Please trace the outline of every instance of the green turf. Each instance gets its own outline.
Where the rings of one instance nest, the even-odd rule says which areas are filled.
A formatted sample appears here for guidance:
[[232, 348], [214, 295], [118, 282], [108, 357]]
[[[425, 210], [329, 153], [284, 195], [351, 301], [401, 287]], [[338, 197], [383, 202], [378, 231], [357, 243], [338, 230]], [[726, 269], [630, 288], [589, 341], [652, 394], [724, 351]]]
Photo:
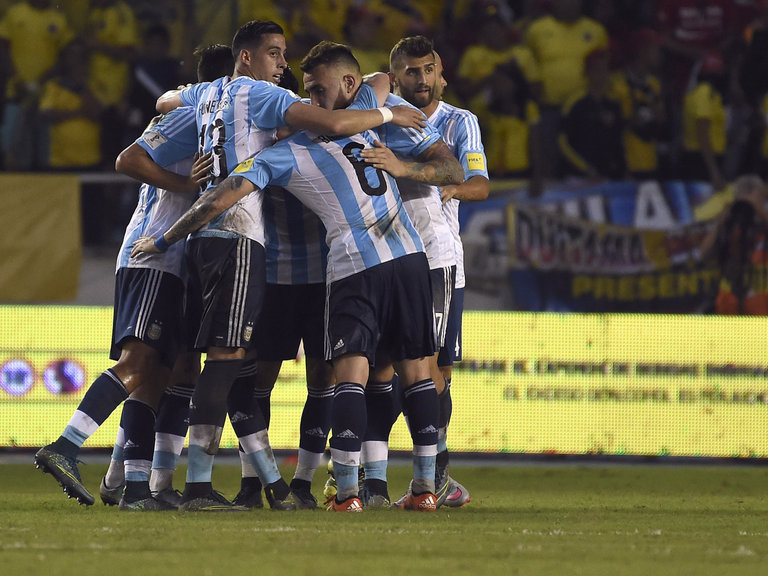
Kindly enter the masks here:
[[[88, 509], [65, 497], [52, 478], [39, 472], [32, 465], [8, 464], [0, 465], [0, 574], [84, 575], [114, 576], [123, 574], [200, 575], [345, 575], [366, 576], [374, 574], [421, 575], [641, 575], [768, 575], [768, 468], [744, 466], [568, 466], [454, 467], [454, 474], [472, 493], [472, 502], [459, 510], [442, 509], [432, 514], [388, 510], [341, 514], [322, 511], [276, 512], [260, 510], [237, 514], [126, 513], [97, 504]], [[214, 473], [215, 486], [231, 498], [239, 486], [239, 466], [218, 466]], [[396, 498], [407, 485], [408, 469], [398, 466], [390, 470], [390, 494]], [[106, 465], [94, 464], [81, 467], [86, 485], [95, 492]], [[325, 474], [319, 471], [312, 491], [321, 496]]]

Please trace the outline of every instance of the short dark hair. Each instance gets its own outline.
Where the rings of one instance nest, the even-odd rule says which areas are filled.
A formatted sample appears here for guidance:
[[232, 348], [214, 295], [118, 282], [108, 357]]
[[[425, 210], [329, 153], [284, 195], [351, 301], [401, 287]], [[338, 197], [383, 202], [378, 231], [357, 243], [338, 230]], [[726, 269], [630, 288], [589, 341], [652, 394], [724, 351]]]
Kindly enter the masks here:
[[299, 93], [299, 82], [289, 65], [287, 67], [283, 69], [283, 73], [279, 82], [278, 86], [290, 90], [295, 93]]
[[272, 21], [267, 21], [253, 20], [241, 26], [236, 33], [232, 42], [232, 53], [235, 59], [237, 59], [242, 49], [258, 47], [261, 42], [264, 35], [277, 34], [284, 35], [284, 30], [280, 25]]
[[405, 57], [416, 58], [421, 58], [433, 53], [434, 49], [433, 42], [429, 39], [421, 35], [403, 38], [397, 42], [390, 52], [390, 70], [395, 69], [395, 63]]
[[194, 55], [198, 58], [197, 71], [197, 76], [198, 82], [210, 82], [218, 78], [229, 75], [233, 72], [234, 62], [232, 51], [230, 47], [222, 44], [216, 44], [196, 49]]
[[342, 64], [350, 67], [360, 73], [360, 68], [359, 63], [348, 46], [343, 44], [329, 41], [322, 41], [311, 48], [300, 64], [300, 69], [306, 73], [310, 73], [317, 67], [321, 65], [335, 65]]

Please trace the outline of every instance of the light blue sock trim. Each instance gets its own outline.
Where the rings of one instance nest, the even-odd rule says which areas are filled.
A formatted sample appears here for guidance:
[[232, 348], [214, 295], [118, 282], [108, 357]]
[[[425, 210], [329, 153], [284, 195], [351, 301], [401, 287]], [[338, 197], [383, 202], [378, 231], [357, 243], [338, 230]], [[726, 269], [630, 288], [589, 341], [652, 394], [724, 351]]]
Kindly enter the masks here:
[[358, 491], [358, 467], [334, 462], [334, 474], [337, 484], [337, 489], [338, 499], [342, 501], [353, 495], [357, 495]]
[[430, 480], [434, 481], [436, 465], [436, 461], [435, 456], [413, 456], [413, 474], [414, 478], [430, 479]]
[[124, 447], [116, 444], [113, 448], [111, 459], [117, 462], [124, 462]]
[[252, 453], [248, 454], [249, 460], [257, 471], [260, 479], [264, 485], [270, 484], [280, 479], [281, 475], [278, 469], [271, 449], [265, 449]]
[[212, 472], [214, 456], [206, 453], [201, 446], [190, 445], [188, 449], [188, 465], [186, 481], [191, 483], [212, 482]]
[[152, 469], [159, 469], [176, 470], [179, 455], [174, 452], [156, 451], [153, 455]]
[[131, 471], [126, 473], [125, 477], [126, 481], [135, 482], [140, 482], [149, 481], [149, 476], [146, 472], [140, 471]]
[[384, 481], [387, 481], [387, 467], [388, 463], [385, 459], [380, 461], [375, 461], [363, 463], [364, 470], [366, 479], [376, 479]]
[[63, 431], [62, 436], [77, 446], [81, 448], [89, 436], [83, 432], [69, 425], [67, 425]]

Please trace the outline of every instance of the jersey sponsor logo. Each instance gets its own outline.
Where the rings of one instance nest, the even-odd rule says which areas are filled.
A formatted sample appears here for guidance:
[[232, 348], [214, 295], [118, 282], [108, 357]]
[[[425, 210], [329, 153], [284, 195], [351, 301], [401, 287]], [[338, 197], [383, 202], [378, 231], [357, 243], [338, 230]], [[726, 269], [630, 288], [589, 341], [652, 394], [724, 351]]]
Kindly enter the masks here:
[[147, 337], [151, 340], [158, 340], [162, 333], [162, 328], [160, 324], [154, 321], [150, 326], [147, 333]]
[[467, 153], [467, 162], [469, 170], [485, 170], [485, 163], [484, 159], [483, 154], [479, 153]]
[[153, 151], [162, 145], [167, 142], [167, 138], [159, 132], [155, 131], [150, 131], [145, 133], [142, 138], [147, 145], [148, 145]]
[[253, 164], [253, 158], [250, 158], [242, 162], [234, 169], [234, 173], [238, 173], [245, 172], [251, 169], [251, 168]]

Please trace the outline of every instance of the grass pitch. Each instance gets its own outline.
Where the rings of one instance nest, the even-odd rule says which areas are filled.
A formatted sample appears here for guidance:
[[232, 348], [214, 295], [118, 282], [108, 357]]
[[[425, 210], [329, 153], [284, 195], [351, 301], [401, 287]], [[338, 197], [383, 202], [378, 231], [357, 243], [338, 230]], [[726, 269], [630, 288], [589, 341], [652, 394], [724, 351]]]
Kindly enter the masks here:
[[[85, 483], [97, 497], [97, 504], [88, 509], [65, 497], [52, 477], [34, 469], [31, 454], [29, 464], [0, 464], [0, 572], [4, 575], [83, 575], [115, 576], [124, 574], [199, 575], [412, 575], [644, 575], [768, 575], [768, 468], [757, 466], [585, 465], [533, 465], [491, 467], [455, 466], [452, 474], [471, 490], [472, 502], [461, 509], [441, 509], [432, 514], [387, 510], [368, 510], [356, 515], [317, 511], [279, 512], [256, 510], [246, 513], [126, 513], [101, 505], [96, 492], [106, 464], [80, 466]], [[216, 466], [213, 485], [231, 499], [239, 488], [239, 466]], [[390, 468], [390, 495], [396, 499], [408, 485], [409, 468], [397, 466]], [[321, 469], [316, 476], [313, 492], [320, 497], [326, 476]], [[177, 471], [178, 486], [186, 470]], [[292, 469], [284, 468], [284, 476], [291, 477]]]

